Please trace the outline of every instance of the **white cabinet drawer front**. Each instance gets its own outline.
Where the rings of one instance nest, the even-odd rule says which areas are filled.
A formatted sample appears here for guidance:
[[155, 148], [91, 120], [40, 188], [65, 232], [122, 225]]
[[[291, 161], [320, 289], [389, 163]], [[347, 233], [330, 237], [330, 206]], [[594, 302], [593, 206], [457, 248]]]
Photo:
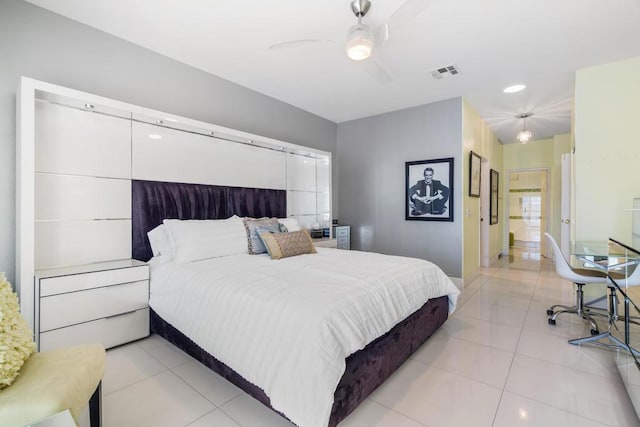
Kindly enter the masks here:
[[335, 239], [329, 239], [327, 240], [321, 240], [315, 241], [314, 239], [314, 245], [317, 247], [332, 248], [336, 248], [337, 246], [337, 240]]
[[124, 178], [131, 178], [130, 121], [123, 119], [48, 103], [37, 102], [35, 106], [36, 110], [35, 131], [35, 171], [77, 175]]
[[337, 227], [336, 230], [336, 236], [339, 237], [349, 236], [350, 229], [342, 227]]
[[131, 258], [131, 220], [121, 220], [87, 221], [81, 220], [75, 221], [36, 221], [35, 226], [35, 269], [44, 269], [74, 265], [80, 265], [112, 260]]
[[148, 280], [126, 284], [111, 286], [76, 292], [51, 296], [40, 299], [40, 331], [46, 331], [128, 312], [148, 307]]
[[44, 351], [81, 344], [94, 343], [101, 343], [107, 348], [113, 347], [128, 342], [145, 337], [149, 334], [149, 310], [147, 308], [116, 317], [105, 318], [43, 333], [40, 334], [39, 350]]
[[41, 297], [83, 290], [112, 285], [147, 280], [149, 277], [149, 269], [146, 265], [144, 266], [102, 271], [97, 272], [54, 277], [40, 280], [40, 295]]
[[131, 218], [131, 180], [47, 174], [35, 174], [35, 220], [111, 219]]

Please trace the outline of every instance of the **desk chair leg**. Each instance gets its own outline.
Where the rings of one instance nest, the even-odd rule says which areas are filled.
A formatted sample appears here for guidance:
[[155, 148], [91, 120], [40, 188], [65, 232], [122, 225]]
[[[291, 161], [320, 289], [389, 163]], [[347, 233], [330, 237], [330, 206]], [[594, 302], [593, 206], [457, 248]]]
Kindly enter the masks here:
[[[582, 288], [583, 284], [576, 283], [576, 307], [569, 307], [562, 305], [556, 305], [552, 306], [547, 310], [547, 314], [551, 316], [548, 320], [548, 324], [555, 325], [556, 323], [557, 316], [563, 313], [567, 313], [576, 314], [583, 319], [589, 322], [591, 326], [591, 334], [596, 336], [599, 332], [598, 327], [595, 321], [589, 313], [585, 312], [583, 300], [584, 296]], [[563, 310], [555, 311], [556, 308], [561, 308]]]
[[101, 399], [101, 381], [97, 387], [90, 399], [89, 403], [89, 407], [90, 427], [101, 427], [102, 422]]

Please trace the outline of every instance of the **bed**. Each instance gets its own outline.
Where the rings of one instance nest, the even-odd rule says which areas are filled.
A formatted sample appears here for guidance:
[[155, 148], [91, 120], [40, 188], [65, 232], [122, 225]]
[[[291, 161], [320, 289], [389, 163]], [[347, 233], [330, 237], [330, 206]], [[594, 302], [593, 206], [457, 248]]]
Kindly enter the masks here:
[[[151, 260], [151, 329], [301, 427], [335, 426], [342, 420], [418, 348], [447, 319], [448, 313], [454, 309], [458, 291], [439, 268], [423, 260], [320, 248], [317, 253], [273, 261], [266, 255], [241, 254], [184, 264]], [[133, 258], [148, 260], [151, 254], [145, 234], [166, 218], [189, 219], [222, 219], [234, 214], [255, 217], [284, 217], [286, 193], [282, 191], [141, 181], [133, 181]]]

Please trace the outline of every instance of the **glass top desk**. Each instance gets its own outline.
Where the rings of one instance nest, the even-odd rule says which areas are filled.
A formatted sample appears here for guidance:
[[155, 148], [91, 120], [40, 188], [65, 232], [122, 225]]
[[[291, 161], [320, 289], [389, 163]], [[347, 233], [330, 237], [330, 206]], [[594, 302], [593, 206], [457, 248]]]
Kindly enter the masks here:
[[[609, 242], [575, 242], [572, 246], [571, 262], [572, 266], [582, 268], [590, 268], [606, 270], [609, 278], [607, 286], [609, 290], [607, 313], [608, 331], [598, 335], [568, 341], [573, 344], [583, 344], [588, 342], [611, 348], [625, 349], [635, 356], [640, 356], [640, 352], [636, 351], [640, 342], [640, 333], [632, 340], [630, 327], [632, 323], [640, 326], [640, 318], [636, 317], [632, 320], [632, 316], [640, 315], [640, 309], [637, 304], [640, 300], [640, 268], [637, 267], [640, 262], [640, 251], [610, 237]], [[607, 298], [604, 296], [585, 304], [597, 309], [597, 304], [591, 305]], [[624, 315], [620, 316], [618, 312], [618, 301], [624, 301]], [[617, 325], [619, 320], [624, 320], [624, 329], [620, 330]], [[622, 333], [621, 337], [613, 336], [616, 331]], [[603, 337], [607, 339], [607, 343], [602, 342]]]
[[628, 277], [633, 271], [640, 260], [640, 250], [637, 250], [617, 240], [610, 238], [608, 242], [600, 241], [577, 241], [572, 244], [570, 264], [574, 267], [604, 269], [614, 274], [614, 278], [621, 279]]
[[[640, 320], [639, 316], [640, 292], [640, 240], [634, 235], [630, 246], [613, 238], [606, 242], [575, 242], [572, 246], [572, 263], [585, 267], [606, 269], [608, 273], [610, 294], [608, 314], [609, 322], [609, 330], [599, 336], [580, 338], [569, 342], [573, 344], [593, 343], [615, 350], [615, 362], [636, 413], [640, 418], [640, 351]], [[625, 313], [622, 317], [618, 316], [618, 300], [617, 294], [621, 295]], [[617, 323], [622, 323], [622, 328], [618, 327]]]

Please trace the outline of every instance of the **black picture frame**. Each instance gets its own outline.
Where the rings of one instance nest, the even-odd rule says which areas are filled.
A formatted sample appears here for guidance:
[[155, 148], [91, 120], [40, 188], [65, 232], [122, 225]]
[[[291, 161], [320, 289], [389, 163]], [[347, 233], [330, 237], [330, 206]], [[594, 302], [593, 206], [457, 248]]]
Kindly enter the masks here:
[[481, 179], [481, 157], [477, 154], [470, 150], [469, 169], [469, 197], [480, 197]]
[[[426, 160], [405, 162], [405, 220], [431, 221], [444, 221], [453, 222], [454, 168], [454, 157]], [[430, 181], [431, 185], [428, 185], [427, 176], [431, 177]]]
[[498, 209], [499, 187], [499, 172], [493, 169], [490, 169], [490, 225], [498, 224], [499, 220]]

